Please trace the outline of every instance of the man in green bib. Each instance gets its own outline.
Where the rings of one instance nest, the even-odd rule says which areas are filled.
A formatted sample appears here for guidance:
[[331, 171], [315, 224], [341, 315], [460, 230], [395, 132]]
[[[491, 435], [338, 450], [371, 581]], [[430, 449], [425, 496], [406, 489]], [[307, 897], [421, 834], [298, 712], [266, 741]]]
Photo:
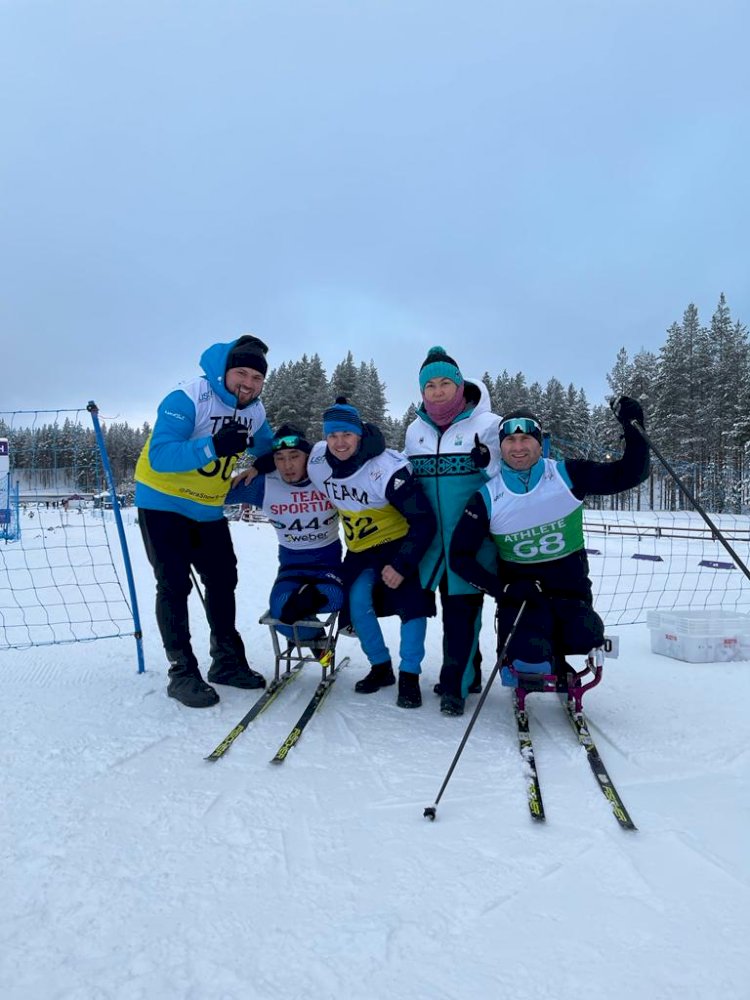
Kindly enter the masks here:
[[[562, 674], [565, 654], [587, 653], [604, 641], [604, 625], [592, 607], [592, 592], [583, 532], [583, 499], [588, 495], [612, 495], [639, 485], [648, 477], [648, 447], [632, 421], [643, 426], [643, 412], [639, 402], [623, 395], [612, 407], [624, 430], [625, 451], [619, 460], [607, 463], [579, 460], [556, 461], [542, 456], [542, 430], [540, 421], [528, 410], [518, 409], [504, 416], [500, 426], [501, 467], [499, 473], [473, 495], [456, 527], [449, 552], [452, 569], [474, 586], [494, 597], [498, 601], [499, 639], [503, 641], [522, 601], [528, 601], [508, 651], [508, 658], [525, 669], [548, 673], [545, 664]], [[498, 548], [499, 566], [497, 574], [487, 571], [477, 559], [479, 548], [488, 535]]]

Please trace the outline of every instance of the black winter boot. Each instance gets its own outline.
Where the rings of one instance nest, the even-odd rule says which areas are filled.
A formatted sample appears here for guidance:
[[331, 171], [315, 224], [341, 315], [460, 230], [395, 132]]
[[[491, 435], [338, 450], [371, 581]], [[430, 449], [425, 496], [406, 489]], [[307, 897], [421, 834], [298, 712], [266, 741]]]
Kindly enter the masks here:
[[367, 694], [377, 692], [380, 688], [393, 685], [396, 681], [392, 668], [392, 662], [389, 660], [383, 663], [373, 665], [369, 673], [362, 679], [355, 684], [355, 691], [359, 693], [363, 693]]
[[422, 699], [419, 681], [419, 675], [417, 674], [404, 671], [399, 671], [399, 686], [398, 691], [397, 706], [408, 709], [420, 707], [422, 704]]
[[235, 633], [219, 639], [212, 633], [211, 640], [212, 664], [207, 675], [210, 682], [231, 686], [243, 689], [257, 689], [266, 687], [266, 681], [261, 674], [253, 670], [248, 666], [243, 643], [239, 634]]
[[464, 712], [465, 701], [463, 697], [444, 693], [441, 697], [440, 710], [442, 714], [452, 716], [462, 716]]
[[175, 699], [187, 707], [195, 708], [210, 707], [219, 702], [220, 698], [215, 689], [205, 682], [197, 670], [190, 670], [181, 665], [173, 665], [169, 670], [169, 681], [167, 689], [168, 696]]
[[208, 673], [208, 680], [213, 683], [222, 684], [243, 689], [256, 689], [265, 688], [266, 684], [265, 678], [245, 664], [238, 663], [230, 664], [220, 664], [213, 664]]
[[[481, 670], [475, 667], [474, 679], [468, 689], [468, 694], [477, 694], [482, 692], [482, 681]], [[434, 685], [433, 690], [436, 695], [442, 695], [443, 691], [442, 684], [439, 682]]]

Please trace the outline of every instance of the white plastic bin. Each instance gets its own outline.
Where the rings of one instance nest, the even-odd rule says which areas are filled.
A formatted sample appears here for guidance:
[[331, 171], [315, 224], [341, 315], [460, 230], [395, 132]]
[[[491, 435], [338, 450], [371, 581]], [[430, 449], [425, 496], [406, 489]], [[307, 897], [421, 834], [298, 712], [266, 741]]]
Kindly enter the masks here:
[[704, 610], [675, 609], [670, 611], [652, 611], [648, 613], [647, 623], [651, 633], [651, 651], [687, 662], [725, 662], [750, 660], [750, 615], [718, 609]]

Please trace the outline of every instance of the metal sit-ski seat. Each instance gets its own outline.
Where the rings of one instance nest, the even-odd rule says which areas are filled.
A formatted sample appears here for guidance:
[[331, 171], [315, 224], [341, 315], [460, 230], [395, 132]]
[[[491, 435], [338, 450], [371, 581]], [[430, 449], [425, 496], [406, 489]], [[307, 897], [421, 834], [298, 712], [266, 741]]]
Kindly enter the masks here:
[[[339, 612], [332, 612], [323, 620], [316, 619], [302, 620], [290, 626], [293, 634], [290, 639], [278, 632], [278, 626], [285, 624], [273, 617], [268, 612], [259, 619], [260, 624], [269, 625], [275, 658], [273, 683], [277, 683], [286, 675], [299, 670], [307, 663], [318, 663], [322, 669], [322, 680], [326, 680], [330, 671], [335, 668], [336, 625]], [[318, 638], [310, 639], [301, 637], [298, 632], [300, 627], [313, 628], [322, 633]]]

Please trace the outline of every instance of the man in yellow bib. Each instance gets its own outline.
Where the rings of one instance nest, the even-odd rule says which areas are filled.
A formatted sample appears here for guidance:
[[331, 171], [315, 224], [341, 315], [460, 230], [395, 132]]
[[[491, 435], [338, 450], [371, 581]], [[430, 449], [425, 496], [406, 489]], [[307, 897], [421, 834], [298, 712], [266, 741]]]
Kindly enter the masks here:
[[237, 583], [237, 563], [223, 506], [237, 459], [246, 450], [255, 455], [270, 453], [272, 436], [260, 397], [267, 369], [266, 344], [249, 334], [231, 343], [216, 343], [201, 355], [202, 375], [179, 385], [162, 400], [154, 427], [137, 462], [135, 503], [139, 510], [139, 523], [147, 554], [156, 578], [156, 618], [169, 664], [168, 695], [189, 707], [209, 707], [220, 700], [213, 686], [204, 682], [191, 645], [188, 616], [188, 597], [191, 587], [191, 567], [195, 567], [204, 585], [205, 609], [210, 628], [211, 665], [207, 680], [242, 688], [264, 688], [265, 679], [249, 667], [242, 641], [235, 627], [235, 591]]
[[369, 694], [396, 683], [390, 655], [376, 616], [398, 615], [401, 619], [399, 685], [397, 703], [402, 708], [416, 708], [422, 704], [419, 677], [425, 649], [426, 617], [435, 614], [434, 594], [422, 589], [417, 568], [436, 531], [435, 515], [404, 454], [386, 448], [383, 435], [374, 424], [363, 423], [356, 408], [341, 397], [323, 413], [323, 429], [327, 439], [314, 445], [308, 463], [308, 476], [317, 490], [324, 494], [339, 511], [347, 549], [343, 570], [351, 620], [372, 670], [354, 686], [358, 693]]

